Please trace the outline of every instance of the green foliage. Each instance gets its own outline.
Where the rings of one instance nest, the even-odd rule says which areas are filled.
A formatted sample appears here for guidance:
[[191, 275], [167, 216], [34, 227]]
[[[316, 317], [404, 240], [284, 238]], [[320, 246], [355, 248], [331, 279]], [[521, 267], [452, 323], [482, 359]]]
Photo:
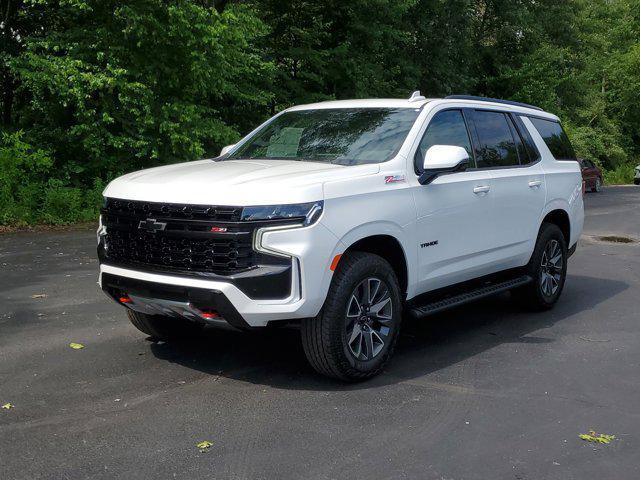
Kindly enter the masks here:
[[17, 223], [29, 223], [35, 221], [38, 209], [38, 198], [42, 198], [42, 192], [44, 188], [44, 179], [53, 164], [51, 157], [44, 150], [36, 150], [22, 140], [22, 132], [11, 134], [4, 133], [0, 139], [0, 224]]
[[267, 59], [274, 63], [277, 68], [273, 91], [275, 95], [272, 112], [291, 105], [337, 98], [350, 98], [404, 95], [417, 85], [417, 71], [412, 61], [412, 34], [406, 27], [406, 19], [416, 1], [408, 0], [390, 2], [386, 0], [352, 0], [348, 2], [332, 0], [322, 2], [266, 0], [254, 3], [259, 16], [270, 29], [264, 40], [264, 51]]
[[291, 105], [335, 98], [407, 96], [418, 87], [428, 96], [464, 93], [510, 98], [539, 105], [561, 116], [579, 155], [593, 159], [607, 170], [607, 179], [629, 181], [629, 162], [640, 155], [640, 0], [397, 0], [328, 0], [323, 2], [267, 0], [230, 1], [170, 0], [10, 0], [0, 4], [0, 123], [2, 127], [0, 178], [0, 223], [72, 222], [93, 217], [99, 204], [101, 188], [113, 177], [140, 168], [216, 155], [222, 146], [233, 142], [268, 116]]
[[23, 140], [23, 132], [17, 132], [12, 134], [4, 133], [0, 139], [0, 225], [24, 225], [36, 223], [50, 223], [55, 224], [94, 220], [97, 216], [100, 199], [104, 184], [98, 180], [88, 189], [70, 186], [61, 180], [51, 177], [54, 163], [49, 153], [43, 150], [34, 148]]
[[633, 163], [627, 163], [619, 164], [615, 169], [611, 170], [604, 170], [604, 180], [606, 184], [613, 185], [632, 184], [634, 177], [634, 167], [640, 164], [640, 161]]
[[[56, 158], [66, 159], [60, 166], [63, 174], [80, 174], [86, 178], [112, 176], [134, 169], [148, 166], [150, 162], [163, 163], [194, 159], [218, 151], [221, 146], [236, 140], [244, 129], [259, 118], [255, 113], [245, 118], [237, 114], [249, 105], [254, 109], [266, 105], [270, 97], [265, 88], [270, 77], [270, 68], [250, 48], [251, 44], [264, 30], [262, 24], [244, 7], [221, 17], [215, 10], [187, 1], [142, 0], [123, 3], [115, 0], [91, 0], [60, 3], [56, 0], [41, 0], [36, 4], [54, 17], [57, 26], [47, 35], [28, 38], [23, 53], [9, 62], [12, 73], [21, 80], [18, 93], [28, 100], [22, 107], [16, 126], [24, 129], [32, 143], [52, 149]], [[227, 121], [230, 117], [243, 123]]]
[[[640, 114], [637, 107], [640, 98], [640, 0], [574, 0], [563, 5], [539, 11], [539, 41], [531, 51], [524, 53], [519, 64], [506, 66], [501, 80], [512, 88], [504, 95], [539, 105], [559, 115], [564, 121], [578, 155], [595, 160], [607, 170], [615, 170], [640, 153]], [[573, 13], [561, 23], [571, 37], [565, 38], [544, 30], [557, 24], [558, 10]]]

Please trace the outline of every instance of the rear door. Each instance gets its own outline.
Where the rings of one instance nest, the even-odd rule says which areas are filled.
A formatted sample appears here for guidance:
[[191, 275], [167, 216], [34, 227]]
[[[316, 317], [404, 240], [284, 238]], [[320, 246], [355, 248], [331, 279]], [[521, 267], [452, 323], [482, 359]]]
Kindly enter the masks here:
[[546, 202], [546, 188], [544, 172], [540, 162], [540, 157], [526, 129], [517, 116], [508, 112], [493, 110], [474, 109], [472, 113], [473, 133], [475, 140], [476, 155], [479, 171], [491, 171], [493, 202], [488, 235], [495, 249], [492, 260], [495, 271], [522, 265], [527, 262], [537, 235], [538, 222]]
[[419, 291], [423, 292], [480, 276], [486, 273], [487, 257], [493, 247], [488, 237], [492, 212], [491, 171], [476, 170], [472, 145], [464, 115], [462, 109], [446, 109], [436, 112], [429, 122], [414, 156], [416, 179], [422, 171], [424, 155], [432, 145], [449, 145], [464, 147], [471, 156], [471, 168], [467, 171], [441, 175], [428, 185], [421, 185], [416, 182], [413, 189], [417, 212], [417, 246], [419, 265]]

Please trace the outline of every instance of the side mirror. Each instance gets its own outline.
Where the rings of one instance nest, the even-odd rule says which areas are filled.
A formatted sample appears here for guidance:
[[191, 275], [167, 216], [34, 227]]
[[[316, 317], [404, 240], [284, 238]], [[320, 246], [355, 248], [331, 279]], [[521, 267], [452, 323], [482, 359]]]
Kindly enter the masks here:
[[232, 149], [234, 148], [236, 144], [231, 144], [233, 145], [228, 145], [222, 148], [221, 153], [220, 151], [220, 156], [224, 156], [226, 154]]
[[470, 159], [468, 152], [463, 147], [444, 145], [434, 145], [428, 149], [425, 155], [423, 166], [425, 170], [419, 178], [419, 182], [423, 185], [429, 184], [441, 174], [452, 173], [464, 171], [468, 167]]

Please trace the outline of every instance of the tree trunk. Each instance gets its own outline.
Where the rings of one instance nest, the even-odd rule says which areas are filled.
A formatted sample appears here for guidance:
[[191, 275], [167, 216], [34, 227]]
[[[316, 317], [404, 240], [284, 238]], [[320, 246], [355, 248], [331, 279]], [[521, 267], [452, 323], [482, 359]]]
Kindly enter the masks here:
[[14, 89], [15, 85], [12, 77], [6, 69], [3, 69], [2, 76], [2, 116], [1, 118], [3, 127], [8, 127], [11, 122], [13, 101], [14, 97]]

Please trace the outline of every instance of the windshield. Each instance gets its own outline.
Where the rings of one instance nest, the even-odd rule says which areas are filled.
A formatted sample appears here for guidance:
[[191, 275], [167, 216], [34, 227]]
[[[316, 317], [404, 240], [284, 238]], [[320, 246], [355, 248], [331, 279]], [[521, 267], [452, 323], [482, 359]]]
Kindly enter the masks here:
[[251, 137], [247, 142], [230, 155], [224, 160], [268, 159], [291, 160], [334, 163], [344, 165], [355, 165], [385, 162], [396, 154], [419, 114], [419, 109], [394, 108], [360, 108], [356, 109], [324, 109], [287, 112], [277, 117]]

